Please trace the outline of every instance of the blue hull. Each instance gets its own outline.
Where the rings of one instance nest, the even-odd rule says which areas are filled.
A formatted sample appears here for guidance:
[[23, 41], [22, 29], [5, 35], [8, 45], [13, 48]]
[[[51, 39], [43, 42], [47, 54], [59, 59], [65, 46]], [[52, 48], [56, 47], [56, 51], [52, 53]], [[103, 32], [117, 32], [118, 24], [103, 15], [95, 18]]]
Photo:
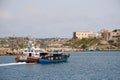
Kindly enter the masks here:
[[53, 60], [43, 59], [39, 59], [39, 63], [46, 63], [44, 64], [51, 63], [58, 63], [63, 62], [67, 62], [67, 58], [59, 60]]

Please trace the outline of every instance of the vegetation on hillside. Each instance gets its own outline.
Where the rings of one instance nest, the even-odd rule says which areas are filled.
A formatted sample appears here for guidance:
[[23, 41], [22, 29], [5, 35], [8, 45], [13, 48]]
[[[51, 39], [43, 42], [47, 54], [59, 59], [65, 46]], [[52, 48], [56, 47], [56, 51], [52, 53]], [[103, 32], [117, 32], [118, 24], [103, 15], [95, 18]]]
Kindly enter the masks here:
[[69, 45], [76, 48], [80, 48], [84, 49], [89, 47], [92, 46], [97, 45], [100, 41], [100, 39], [92, 38], [90, 39], [84, 38], [82, 39], [73, 39], [69, 40], [67, 45]]
[[88, 38], [90, 39], [86, 38], [82, 38], [84, 39], [71, 39], [66, 43], [68, 44], [64, 44], [70, 46], [74, 48], [85, 49], [91, 49], [92, 48], [101, 50], [110, 49], [120, 49], [120, 39], [116, 40], [111, 40], [107, 41], [95, 38]]

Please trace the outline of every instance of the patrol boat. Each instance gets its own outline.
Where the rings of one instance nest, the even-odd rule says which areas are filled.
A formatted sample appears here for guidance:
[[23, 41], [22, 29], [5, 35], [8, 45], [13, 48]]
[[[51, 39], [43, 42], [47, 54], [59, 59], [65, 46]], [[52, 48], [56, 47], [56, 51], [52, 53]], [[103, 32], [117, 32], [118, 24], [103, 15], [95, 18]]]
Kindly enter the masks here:
[[24, 49], [24, 52], [23, 50], [22, 55], [19, 55], [15, 57], [16, 62], [22, 62], [33, 63], [37, 63], [39, 60], [40, 56], [44, 54], [44, 55], [47, 54], [46, 51], [39, 48], [35, 48], [33, 43], [31, 42], [33, 41], [29, 41], [28, 43], [28, 47]]

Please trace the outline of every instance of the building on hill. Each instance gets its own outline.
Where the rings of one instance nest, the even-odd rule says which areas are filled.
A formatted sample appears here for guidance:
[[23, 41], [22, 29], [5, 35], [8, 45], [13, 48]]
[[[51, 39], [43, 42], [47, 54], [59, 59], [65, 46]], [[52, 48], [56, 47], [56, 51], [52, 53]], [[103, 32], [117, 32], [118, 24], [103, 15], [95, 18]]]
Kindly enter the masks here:
[[77, 39], [90, 38], [100, 38], [101, 36], [101, 34], [96, 32], [73, 32], [73, 38], [76, 39], [77, 37]]
[[105, 29], [103, 29], [102, 28], [101, 33], [102, 40], [104, 40], [108, 41], [109, 39], [109, 30]]
[[112, 32], [108, 31], [107, 29], [103, 29], [102, 31], [101, 29], [101, 33], [102, 39], [107, 41], [110, 40], [115, 40], [120, 39], [120, 29], [113, 30]]
[[120, 29], [116, 29], [109, 33], [110, 35], [110, 40], [113, 39], [111, 40], [116, 40], [120, 39]]

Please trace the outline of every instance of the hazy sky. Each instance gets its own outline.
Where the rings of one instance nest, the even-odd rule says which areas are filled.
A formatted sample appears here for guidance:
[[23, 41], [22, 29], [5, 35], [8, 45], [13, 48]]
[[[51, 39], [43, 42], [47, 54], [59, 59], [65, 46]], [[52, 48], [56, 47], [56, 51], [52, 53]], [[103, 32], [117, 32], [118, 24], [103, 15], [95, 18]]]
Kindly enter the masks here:
[[96, 32], [102, 30], [100, 29], [106, 28], [110, 30], [117, 29], [119, 28], [120, 30], [120, 0], [0, 0], [0, 37], [9, 36], [13, 36], [11, 35], [18, 36], [28, 36], [42, 38], [61, 37], [71, 38], [74, 31], [92, 31]]

